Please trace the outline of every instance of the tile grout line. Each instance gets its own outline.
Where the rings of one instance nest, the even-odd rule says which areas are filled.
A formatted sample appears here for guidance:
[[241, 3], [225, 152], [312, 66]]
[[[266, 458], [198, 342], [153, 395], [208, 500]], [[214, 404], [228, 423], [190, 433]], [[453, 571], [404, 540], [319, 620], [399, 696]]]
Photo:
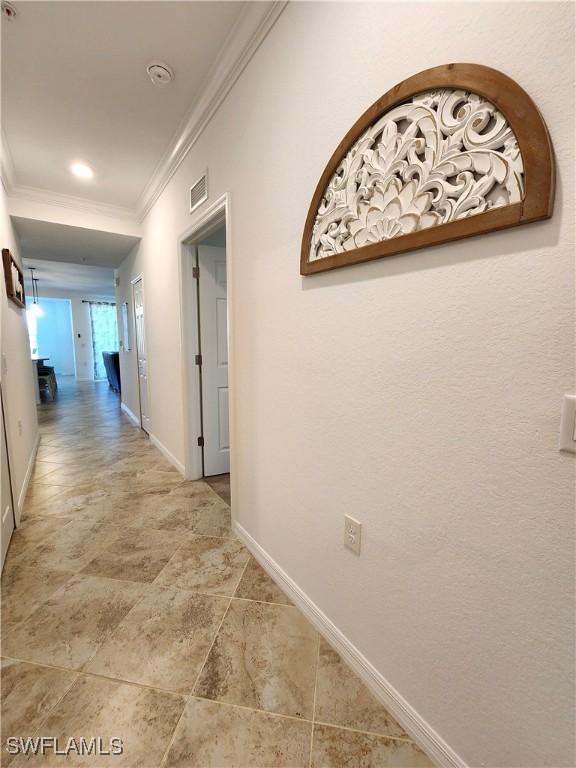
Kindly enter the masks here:
[[[143, 588], [143, 593], [135, 602], [126, 613], [110, 631], [87, 660], [82, 665], [80, 671], [84, 671], [85, 668], [104, 647], [106, 643], [118, 629], [132, 611], [143, 601], [149, 596]], [[96, 578], [102, 578], [101, 576]]]
[[[231, 600], [236, 599], [235, 596], [238, 589], [246, 572], [249, 563], [251, 559], [250, 553], [246, 550], [248, 556], [246, 562], [243, 567], [240, 576], [237, 581], [233, 591], [233, 595], [231, 596]], [[243, 545], [241, 545], [244, 549]]]
[[8, 636], [30, 618], [38, 608], [42, 607], [45, 603], [49, 601], [57, 591], [69, 581], [77, 575], [75, 572], [72, 572], [69, 578], [67, 579], [59, 586], [52, 592], [48, 596], [48, 597], [30, 611], [30, 613], [25, 615], [25, 617], [17, 622], [12, 626], [5, 631], [2, 632], [2, 639], [5, 641]]
[[327, 722], [315, 720], [314, 724], [354, 733], [380, 738], [392, 741], [396, 741], [404, 743], [412, 744], [421, 749], [412, 739], [397, 736], [393, 736], [379, 732], [362, 730]]
[[[280, 603], [268, 600], [257, 600], [253, 598], [246, 598], [202, 591], [189, 589], [162, 583], [156, 583], [156, 579], [150, 582], [133, 581], [106, 575], [83, 573], [84, 567], [78, 571], [69, 571], [69, 577], [59, 586], [42, 602], [31, 610], [31, 612], [8, 628], [5, 633], [5, 637], [30, 618], [32, 614], [52, 598], [55, 593], [63, 587], [72, 579], [78, 576], [103, 579], [130, 585], [140, 585], [144, 588], [153, 588], [171, 590], [177, 593], [212, 598], [219, 600], [237, 600], [247, 602], [278, 606], [297, 609], [293, 604]], [[113, 631], [115, 631], [135, 607], [149, 595], [145, 593], [120, 621]], [[45, 570], [57, 570], [40, 566], [33, 566], [29, 569], [38, 571]], [[240, 581], [247, 567], [248, 563], [244, 568]], [[239, 581], [234, 591], [238, 590]], [[93, 659], [92, 655], [86, 663]], [[95, 653], [101, 649], [99, 647]], [[160, 575], [161, 571], [156, 578]]]
[[280, 603], [275, 601], [267, 600], [252, 598], [239, 597], [235, 595], [231, 599], [247, 602], [256, 603], [261, 603], [269, 605], [274, 605], [283, 607], [288, 608], [296, 608], [296, 606], [290, 603]]
[[[163, 586], [159, 583], [157, 581], [183, 547], [190, 543], [191, 539], [190, 541], [182, 541], [176, 548], [164, 565], [156, 575], [152, 582], [146, 582], [158, 586]], [[178, 533], [182, 533], [174, 530], [174, 534]]]
[[129, 686], [150, 690], [169, 695], [181, 698], [186, 698], [188, 694], [176, 691], [122, 678], [117, 678], [87, 671], [82, 668], [77, 670], [49, 664], [44, 662], [31, 661], [28, 659], [22, 659], [18, 657], [10, 655], [2, 655], [0, 658], [43, 668], [56, 670], [79, 676], [107, 681], [112, 683], [125, 684]]
[[[177, 587], [168, 585], [156, 584], [157, 579], [168, 564], [184, 544], [180, 544], [174, 551], [166, 564], [160, 571], [152, 582], [143, 582], [111, 577], [106, 575], [92, 574], [101, 578], [127, 583], [140, 585], [144, 589], [151, 587], [172, 589], [176, 592], [193, 593], [199, 595], [228, 601], [221, 620], [215, 633], [212, 642], [191, 689], [188, 693], [181, 693], [136, 682], [85, 671], [84, 669], [98, 653], [105, 643], [104, 640], [79, 670], [72, 670], [61, 667], [39, 664], [34, 661], [21, 660], [25, 663], [60, 670], [74, 676], [73, 682], [48, 712], [42, 721], [41, 726], [51, 713], [60, 703], [74, 685], [82, 679], [96, 678], [114, 683], [126, 684], [137, 688], [154, 690], [184, 699], [184, 704], [160, 761], [160, 765], [165, 767], [171, 749], [175, 742], [177, 733], [187, 708], [192, 700], [209, 701], [216, 705], [241, 709], [264, 715], [289, 719], [309, 724], [311, 729], [310, 738], [310, 753], [307, 767], [311, 768], [313, 761], [314, 733], [316, 725], [324, 725], [336, 730], [349, 731], [370, 736], [382, 737], [387, 740], [414, 743], [407, 738], [389, 736], [385, 734], [341, 726], [333, 723], [325, 723], [316, 719], [317, 712], [320, 663], [321, 636], [318, 635], [315, 670], [313, 703], [311, 720], [262, 709], [257, 709], [239, 704], [221, 701], [193, 694], [199, 682], [226, 618], [230, 612], [233, 600], [240, 600], [285, 608], [293, 607], [297, 611], [296, 606], [264, 600], [254, 600], [250, 598], [236, 597], [237, 592], [251, 560], [249, 556], [233, 591], [233, 596], [213, 594], [201, 591], [189, 590], [181, 590]], [[60, 486], [41, 481], [62, 470], [57, 468], [48, 472], [31, 484], [31, 488], [51, 488], [55, 489], [54, 498], [59, 498], [67, 491], [77, 486]], [[145, 441], [135, 441], [130, 441], [134, 447], [129, 456], [122, 459], [134, 460], [140, 455], [144, 454], [142, 449], [154, 448]], [[184, 480], [166, 492], [153, 494], [158, 486], [154, 486], [147, 493], [151, 495], [157, 495], [159, 506], [165, 504], [170, 493], [185, 485], [188, 481]], [[184, 534], [188, 533], [195, 537], [206, 537], [218, 539], [222, 541], [231, 540], [238, 541], [237, 537], [198, 533], [194, 531], [181, 531], [165, 529], [170, 532]], [[79, 444], [83, 429], [75, 429], [74, 422], [71, 422], [72, 432], [54, 433], [51, 438], [57, 442], [67, 435], [71, 437], [77, 434]], [[121, 490], [112, 483], [95, 479], [99, 484], [109, 490], [111, 502]], [[96, 479], [102, 474], [106, 477], [110, 469], [109, 465], [96, 466]], [[145, 593], [130, 609], [114, 629], [115, 631], [140, 602], [147, 598]], [[49, 414], [54, 420], [61, 417], [58, 406], [61, 404], [56, 403], [56, 407], [50, 410]], [[73, 469], [90, 466], [88, 461], [84, 460], [77, 462], [66, 462], [73, 465]], [[53, 446], [57, 455], [59, 450], [64, 452], [71, 449], [64, 440], [64, 446]], [[71, 571], [71, 578], [91, 574], [83, 574], [84, 566], [77, 571]], [[109, 435], [119, 443], [124, 439], [122, 434]], [[105, 418], [116, 416], [116, 411], [103, 411]], [[51, 515], [33, 517], [34, 520], [50, 519]], [[86, 404], [82, 410], [88, 417], [91, 411]], [[41, 460], [46, 464], [60, 464], [56, 461], [52, 462], [48, 459]], [[99, 437], [106, 438], [105, 428]], [[79, 511], [71, 514], [79, 519]], [[83, 519], [90, 520], [90, 511]], [[222, 498], [216, 491], [212, 488], [213, 493]], [[126, 420], [126, 425], [132, 427], [131, 423]], [[44, 447], [51, 448], [49, 441]], [[50, 441], [50, 432], [46, 438]], [[143, 526], [142, 530], [149, 530]], [[183, 497], [190, 501], [189, 497]]]
[[[175, 695], [184, 696], [188, 699], [194, 695], [193, 691], [207, 659], [206, 658], [192, 689], [188, 694], [123, 678], [104, 675], [87, 671], [85, 668], [99, 651], [103, 644], [101, 644], [79, 670], [70, 670], [69, 668], [39, 663], [33, 660], [25, 659], [16, 659], [23, 662], [56, 669], [75, 674], [79, 674], [122, 683], [148, 688]], [[268, 601], [261, 601], [187, 590], [180, 590], [179, 588], [140, 582], [133, 583], [140, 583], [144, 587], [156, 586], [156, 588], [200, 595], [218, 600], [228, 600], [228, 605], [217, 632], [219, 631], [232, 600], [241, 600], [272, 605], [278, 605], [284, 608], [289, 608], [294, 606], [272, 603]], [[375, 731], [366, 731], [345, 726], [336, 723], [322, 722], [321, 724], [336, 728], [403, 741], [412, 741], [401, 737], [395, 737]], [[315, 685], [313, 709], [313, 716], [312, 723], [316, 722], [315, 718], [317, 690], [319, 667], [319, 651], [321, 640], [319, 636], [318, 643], [315, 676]], [[148, 596], [144, 594], [135, 604], [120, 622], [118, 627], [136, 606]], [[267, 712], [267, 710], [256, 709], [237, 704], [232, 704], [257, 712]], [[249, 564], [249, 559], [243, 569], [238, 584], [239, 584]], [[281, 713], [268, 713], [283, 717], [292, 717]], [[126, 581], [105, 577], [100, 577], [114, 581]], [[228, 704], [217, 700], [206, 699], [221, 704]], [[299, 721], [307, 721], [307, 718], [293, 718]], [[216, 634], [212, 644], [215, 644]], [[195, 698], [205, 698], [200, 695]]]
[[180, 724], [200, 678], [224, 621], [228, 613], [233, 598], [230, 598], [214, 636], [207, 653], [197, 675], [193, 685], [192, 685], [190, 694], [185, 699], [184, 706], [175, 726], [169, 741], [159, 764], [159, 768], [165, 768], [166, 762], [171, 748], [174, 742], [178, 728]]
[[317, 648], [315, 670], [315, 681], [312, 714], [311, 737], [310, 742], [309, 763], [308, 761], [309, 768], [313, 768], [312, 767], [314, 736], [315, 724], [316, 706], [318, 683], [321, 637], [318, 632]]
[[249, 554], [248, 552], [248, 557], [245, 564], [244, 565], [241, 572], [240, 577], [234, 589], [234, 592], [230, 599], [234, 599], [236, 593], [245, 574], [249, 563], [251, 558], [250, 552]]
[[[68, 670], [74, 676], [70, 684], [68, 685], [63, 693], [48, 710], [38, 724], [37, 728], [33, 731], [32, 736], [33, 737], [39, 734], [50, 716], [76, 684], [80, 678], [79, 673]], [[58, 669], [56, 668], [47, 667], [50, 669]], [[0, 658], [8, 658], [3, 656]], [[13, 762], [17, 765], [16, 761]], [[16, 658], [15, 661], [19, 661]]]
[[[232, 598], [229, 598], [228, 604], [223, 614], [222, 618], [214, 635], [212, 642], [200, 667], [197, 675], [189, 694], [186, 698], [184, 706], [176, 724], [173, 732], [160, 762], [160, 768], [165, 768], [166, 762], [171, 748], [174, 742], [178, 728], [190, 701], [194, 696], [194, 692], [216, 641], [222, 626], [232, 603]], [[249, 557], [242, 571], [242, 573], [238, 584], [239, 584], [248, 564], [250, 558]]]
[[[135, 525], [130, 525], [127, 527], [145, 532], [153, 531], [162, 533], [186, 535], [207, 538], [216, 538], [224, 540], [240, 541], [234, 535], [224, 536], [220, 534], [206, 533], [202, 533], [187, 529], [169, 528], [152, 528], [142, 525], [140, 529]], [[28, 522], [35, 521], [42, 521], [56, 519], [64, 517], [70, 517], [70, 522], [76, 522], [90, 520], [88, 516], [89, 508], [83, 507], [84, 511], [77, 510], [69, 512], [49, 514], [35, 515], [25, 518]], [[94, 521], [113, 524], [112, 520], [105, 518], [101, 520]], [[212, 510], [200, 510], [209, 512]], [[19, 525], [19, 529], [23, 527]]]
[[312, 721], [308, 718], [276, 712], [268, 710], [254, 708], [244, 704], [229, 702], [216, 699], [211, 699], [205, 696], [192, 693], [189, 698], [208, 702], [220, 706], [235, 708], [267, 716], [280, 718], [300, 723], [312, 725]]
[[[212, 703], [221, 706], [240, 709], [260, 714], [312, 725], [321, 725], [340, 730], [406, 743], [415, 744], [412, 739], [389, 735], [375, 731], [367, 731], [333, 723], [316, 720], [314, 714], [312, 719], [252, 707], [242, 704], [222, 701], [195, 694], [192, 689], [191, 693], [180, 692], [122, 678], [117, 678], [87, 671], [83, 669], [76, 670], [43, 662], [31, 661], [27, 659], [22, 659], [12, 655], [2, 654], [0, 658], [8, 661], [12, 661], [66, 673], [74, 676], [74, 680], [57, 702], [57, 705], [70, 690], [75, 683], [82, 678], [93, 678], [107, 682], [123, 684], [133, 687], [157, 692], [178, 698], [184, 698], [187, 704], [191, 699], [195, 699]], [[198, 677], [203, 669], [204, 663]]]

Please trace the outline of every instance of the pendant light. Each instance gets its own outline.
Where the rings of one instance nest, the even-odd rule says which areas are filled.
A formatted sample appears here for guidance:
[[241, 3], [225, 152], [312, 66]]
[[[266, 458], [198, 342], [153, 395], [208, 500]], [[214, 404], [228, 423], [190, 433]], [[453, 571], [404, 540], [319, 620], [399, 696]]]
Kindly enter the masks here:
[[37, 317], [40, 317], [44, 315], [44, 311], [39, 304], [38, 299], [38, 279], [34, 277], [35, 267], [29, 267], [31, 274], [31, 278], [33, 299], [33, 303], [30, 309], [31, 313]]

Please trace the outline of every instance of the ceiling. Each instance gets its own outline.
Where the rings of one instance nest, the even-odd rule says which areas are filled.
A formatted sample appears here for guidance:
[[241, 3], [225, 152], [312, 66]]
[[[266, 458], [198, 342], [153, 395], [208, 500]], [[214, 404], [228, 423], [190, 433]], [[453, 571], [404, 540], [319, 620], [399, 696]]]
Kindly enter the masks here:
[[73, 263], [111, 269], [118, 267], [140, 238], [136, 237], [24, 218], [13, 216], [11, 218], [20, 240], [20, 253], [24, 259], [46, 260], [53, 262]]
[[[15, 2], [17, 18], [2, 25], [2, 113], [3, 127], [18, 186], [36, 188], [134, 210], [144, 189], [198, 99], [227, 38], [247, 3], [239, 2], [175, 2], [167, 0], [156, 2], [57, 2]], [[173, 82], [163, 87], [152, 84], [145, 67], [154, 60], [166, 61], [176, 73]], [[77, 179], [68, 170], [73, 161], [85, 161], [96, 173], [91, 181]]]
[[29, 259], [24, 259], [23, 263], [25, 274], [25, 285], [28, 298], [32, 296], [29, 267], [35, 267], [34, 277], [38, 279], [38, 290], [40, 298], [50, 291], [66, 292], [75, 291], [88, 295], [92, 295], [100, 297], [113, 297], [115, 293], [113, 269], [52, 261]]

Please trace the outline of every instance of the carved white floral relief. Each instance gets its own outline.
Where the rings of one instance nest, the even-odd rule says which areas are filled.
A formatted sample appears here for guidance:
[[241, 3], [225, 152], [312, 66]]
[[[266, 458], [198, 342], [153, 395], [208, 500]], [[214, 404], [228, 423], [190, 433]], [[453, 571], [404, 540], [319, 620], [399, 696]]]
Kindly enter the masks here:
[[479, 214], [491, 209], [516, 203], [524, 198], [524, 168], [517, 140], [505, 117], [495, 106], [476, 93], [447, 89], [421, 93], [386, 113], [364, 132], [345, 156], [331, 179], [320, 203], [313, 228], [309, 260], [313, 261], [374, 243]]

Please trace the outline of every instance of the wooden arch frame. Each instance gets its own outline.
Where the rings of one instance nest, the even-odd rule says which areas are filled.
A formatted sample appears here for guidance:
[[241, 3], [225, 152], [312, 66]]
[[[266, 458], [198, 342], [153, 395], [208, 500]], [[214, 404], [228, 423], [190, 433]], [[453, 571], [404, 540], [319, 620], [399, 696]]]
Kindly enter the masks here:
[[[528, 94], [512, 79], [499, 71], [482, 65], [462, 63], [455, 63], [435, 67], [421, 72], [396, 85], [373, 104], [350, 129], [331, 157], [318, 183], [309, 208], [302, 239], [300, 273], [307, 275], [397, 254], [429, 246], [548, 218], [552, 215], [554, 196], [554, 167], [552, 146], [546, 125], [538, 109]], [[329, 183], [338, 166], [357, 140], [369, 127], [389, 110], [422, 92], [444, 88], [460, 89], [478, 94], [492, 103], [504, 115], [517, 139], [523, 162], [525, 190], [523, 199], [517, 203], [494, 208], [482, 213], [388, 239], [352, 250], [311, 261], [309, 257], [313, 228], [320, 204]]]

